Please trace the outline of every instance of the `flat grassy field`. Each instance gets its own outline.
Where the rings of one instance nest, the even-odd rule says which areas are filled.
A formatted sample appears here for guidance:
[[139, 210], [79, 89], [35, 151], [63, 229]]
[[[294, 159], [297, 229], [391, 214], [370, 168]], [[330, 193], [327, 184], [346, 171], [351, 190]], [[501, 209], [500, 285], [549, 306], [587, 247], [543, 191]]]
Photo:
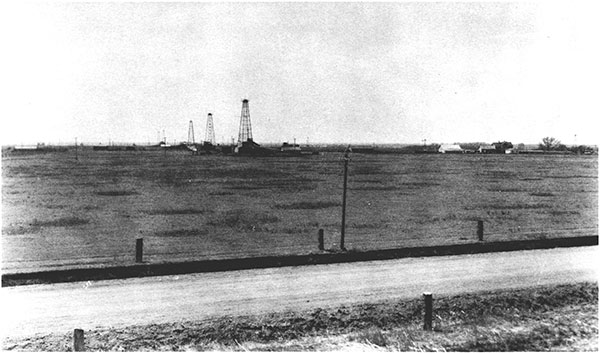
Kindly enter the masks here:
[[[78, 267], [120, 265], [135, 262], [135, 238], [144, 238], [144, 260], [151, 263], [267, 255], [316, 253], [318, 228], [325, 230], [325, 247], [330, 250], [339, 247], [342, 195], [343, 165], [341, 152], [302, 157], [270, 157], [199, 156], [180, 151], [94, 151], [80, 148], [78, 161], [73, 152], [20, 155], [4, 155], [2, 159], [2, 270], [8, 273]], [[477, 220], [484, 220], [486, 240], [508, 240], [598, 235], [598, 156], [556, 155], [374, 155], [352, 154], [349, 166], [346, 230], [346, 248], [355, 250], [468, 243], [477, 241]]]

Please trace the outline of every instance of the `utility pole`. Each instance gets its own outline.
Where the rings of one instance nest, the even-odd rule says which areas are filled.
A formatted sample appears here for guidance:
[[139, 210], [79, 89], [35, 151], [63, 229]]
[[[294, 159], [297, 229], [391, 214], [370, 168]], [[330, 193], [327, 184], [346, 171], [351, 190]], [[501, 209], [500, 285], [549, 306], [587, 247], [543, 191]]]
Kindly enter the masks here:
[[78, 146], [77, 137], [75, 137], [75, 152], [76, 162], [78, 159]]
[[345, 149], [343, 160], [344, 158], [344, 170], [343, 189], [343, 193], [342, 216], [341, 235], [340, 244], [340, 248], [342, 251], [346, 251], [345, 244], [345, 219], [346, 207], [347, 173], [349, 157], [351, 150], [350, 145]]

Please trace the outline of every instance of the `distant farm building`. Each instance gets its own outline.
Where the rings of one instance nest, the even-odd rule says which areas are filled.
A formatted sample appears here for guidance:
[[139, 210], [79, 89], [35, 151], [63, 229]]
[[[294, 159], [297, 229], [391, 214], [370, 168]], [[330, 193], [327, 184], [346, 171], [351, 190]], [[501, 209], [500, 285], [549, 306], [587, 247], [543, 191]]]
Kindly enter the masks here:
[[498, 153], [498, 151], [494, 145], [488, 144], [490, 145], [481, 145], [478, 150], [478, 153], [487, 154], [494, 154]]
[[463, 149], [457, 144], [443, 144], [439, 147], [438, 152], [441, 153], [464, 153]]
[[14, 150], [17, 151], [31, 151], [36, 150], [40, 147], [39, 146], [31, 145], [23, 145], [21, 146], [14, 146]]

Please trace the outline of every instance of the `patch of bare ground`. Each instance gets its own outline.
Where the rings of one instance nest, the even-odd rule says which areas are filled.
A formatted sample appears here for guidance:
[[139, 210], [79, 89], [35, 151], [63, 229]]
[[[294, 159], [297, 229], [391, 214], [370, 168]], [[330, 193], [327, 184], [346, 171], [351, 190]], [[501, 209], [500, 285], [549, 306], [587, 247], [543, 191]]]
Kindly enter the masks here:
[[[255, 316], [222, 317], [200, 322], [184, 322], [92, 330], [85, 333], [86, 349], [97, 351], [172, 351], [189, 350], [212, 351], [343, 351], [350, 350], [375, 351], [598, 351], [598, 283], [580, 283], [578, 284], [537, 287], [434, 298], [434, 331], [422, 331], [423, 308], [421, 299], [385, 302]], [[70, 351], [72, 332], [61, 335], [36, 336], [17, 340], [8, 339], [3, 342], [3, 350], [52, 351]]]

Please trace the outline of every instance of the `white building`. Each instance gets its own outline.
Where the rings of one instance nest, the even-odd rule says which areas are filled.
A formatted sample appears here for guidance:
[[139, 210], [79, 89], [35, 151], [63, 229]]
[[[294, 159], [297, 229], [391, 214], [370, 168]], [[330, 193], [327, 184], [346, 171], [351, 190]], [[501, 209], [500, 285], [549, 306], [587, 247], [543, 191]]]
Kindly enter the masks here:
[[460, 145], [456, 144], [443, 144], [439, 147], [438, 152], [441, 153], [462, 153], [464, 152]]

